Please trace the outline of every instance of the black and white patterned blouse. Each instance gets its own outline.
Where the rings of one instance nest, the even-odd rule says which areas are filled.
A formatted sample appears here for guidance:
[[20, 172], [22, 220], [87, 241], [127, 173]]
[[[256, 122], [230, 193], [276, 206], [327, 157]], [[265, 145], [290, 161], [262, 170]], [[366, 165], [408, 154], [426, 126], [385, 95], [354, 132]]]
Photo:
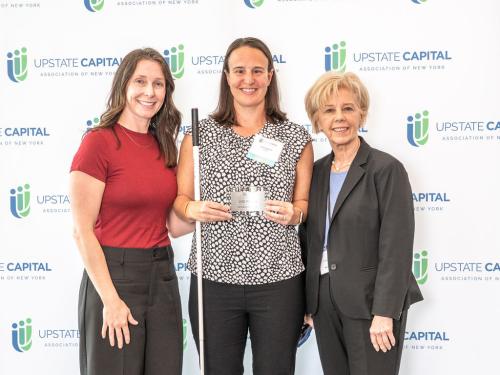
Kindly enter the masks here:
[[[274, 124], [267, 122], [257, 134], [282, 142], [284, 146], [277, 163], [272, 166], [250, 159], [246, 156], [255, 136], [243, 137], [237, 134], [229, 127], [225, 127], [210, 118], [201, 121], [199, 126], [200, 142], [200, 171], [201, 199], [218, 202], [229, 205], [231, 186], [265, 186], [268, 192], [267, 199], [292, 202], [297, 162], [304, 147], [312, 139], [304, 127], [287, 121]], [[297, 232], [293, 225], [286, 226], [270, 221], [260, 216], [239, 216], [237, 220], [206, 223], [202, 223], [202, 245], [203, 277], [212, 281], [243, 285], [254, 285], [281, 281], [295, 276], [304, 271]], [[192, 247], [188, 263], [188, 269], [196, 274], [196, 236], [193, 236]]]

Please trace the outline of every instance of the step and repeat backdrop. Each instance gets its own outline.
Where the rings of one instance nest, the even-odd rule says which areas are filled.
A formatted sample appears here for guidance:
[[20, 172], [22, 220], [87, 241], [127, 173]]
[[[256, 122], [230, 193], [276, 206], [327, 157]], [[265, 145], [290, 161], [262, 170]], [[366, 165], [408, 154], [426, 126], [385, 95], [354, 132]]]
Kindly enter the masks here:
[[[83, 267], [72, 237], [72, 223], [68, 193], [69, 165], [85, 131], [99, 122], [115, 70], [125, 54], [132, 49], [149, 46], [158, 49], [169, 63], [176, 81], [175, 102], [184, 115], [179, 142], [190, 125], [190, 108], [198, 107], [202, 118], [215, 109], [224, 54], [229, 43], [239, 36], [255, 36], [264, 40], [272, 50], [284, 108], [291, 119], [312, 131], [303, 106], [304, 94], [316, 78], [326, 70], [351, 71], [359, 75], [369, 88], [373, 104], [362, 136], [373, 146], [393, 154], [405, 164], [412, 183], [416, 222], [413, 270], [426, 300], [412, 307], [407, 328], [401, 373], [405, 375], [471, 374], [498, 374], [498, 339], [500, 332], [500, 273], [499, 200], [500, 114], [499, 96], [500, 78], [500, 3], [494, 0], [330, 0], [0, 0], [0, 374], [78, 374], [77, 292]], [[185, 321], [184, 374], [198, 374], [197, 357], [187, 313], [187, 300], [190, 275], [186, 268], [191, 236], [173, 240]], [[308, 342], [298, 349], [297, 375], [322, 374], [313, 333]], [[321, 135], [313, 135], [316, 160], [329, 152], [329, 145]], [[251, 352], [247, 349], [244, 374], [251, 374]]]

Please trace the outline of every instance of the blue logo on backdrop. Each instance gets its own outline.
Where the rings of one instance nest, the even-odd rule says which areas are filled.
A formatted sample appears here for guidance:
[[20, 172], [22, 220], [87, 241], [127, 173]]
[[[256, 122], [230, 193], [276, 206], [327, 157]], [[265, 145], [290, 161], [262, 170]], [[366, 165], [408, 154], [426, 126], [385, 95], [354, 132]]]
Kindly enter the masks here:
[[[199, 4], [205, 0], [159, 0], [137, 1], [121, 0], [117, 0], [114, 5], [121, 7], [133, 7], [135, 10], [139, 7], [155, 7], [156, 10], [159, 7], [170, 7], [168, 8], [179, 6], [177, 7], [198, 6], [202, 4]], [[207, 3], [211, 3], [213, 1], [207, 1]]]
[[24, 81], [27, 77], [28, 72], [27, 63], [27, 50], [25, 46], [19, 50], [15, 50], [14, 52], [7, 52], [7, 71], [9, 79], [14, 82], [19, 82]]
[[421, 50], [419, 51], [392, 51], [370, 52], [361, 52], [353, 54], [353, 61], [358, 63], [375, 62], [386, 62], [384, 63], [405, 61], [409, 62], [416, 61], [420, 62], [425, 61], [431, 61], [452, 60], [452, 58], [447, 50]]
[[462, 282], [475, 282], [473, 283], [481, 282], [500, 282], [500, 262], [494, 261], [461, 260], [443, 260], [433, 263], [434, 271], [439, 274], [440, 281], [444, 281], [451, 282], [455, 281]]
[[[52, 328], [38, 330], [38, 337], [41, 341], [44, 347], [51, 347], [56, 349], [78, 347], [78, 344], [80, 333], [78, 329], [55, 328], [51, 327]], [[32, 339], [33, 333], [31, 317], [12, 324], [12, 347], [18, 352], [22, 353], [28, 351], [32, 346], [33, 341]]]
[[446, 331], [406, 331], [404, 339], [406, 341], [416, 340], [421, 341], [449, 341], [449, 339]]
[[72, 56], [68, 57], [60, 56], [44, 56], [34, 58], [32, 63], [34, 68], [39, 76], [52, 78], [61, 77], [83, 77], [90, 76], [94, 77], [113, 76], [116, 69], [122, 61], [122, 57], [108, 56]]
[[40, 127], [38, 123], [37, 126], [10, 127], [11, 126], [0, 127], [0, 146], [25, 146], [29, 147], [36, 146], [44, 146], [44, 141], [48, 139], [51, 135], [47, 127]]
[[244, 0], [244, 2], [248, 7], [253, 9], [259, 7], [263, 4], [264, 0]]
[[191, 132], [192, 127], [189, 123], [188, 125], [181, 125], [179, 129], [179, 134], [183, 134], [184, 136], [187, 132]]
[[346, 70], [346, 41], [342, 41], [339, 43], [334, 43], [331, 47], [329, 46], [325, 47], [325, 71], [333, 71], [341, 73]]
[[423, 111], [422, 114], [416, 113], [414, 117], [412, 116], [407, 116], [407, 139], [410, 144], [415, 147], [423, 146], [427, 143], [429, 136], [429, 111]]
[[174, 78], [179, 79], [183, 76], [184, 72], [184, 45], [180, 43], [177, 47], [173, 47], [169, 49], [164, 49], [164, 58], [166, 62], [169, 66], [172, 74]]
[[24, 258], [23, 261], [14, 261], [0, 262], [0, 282], [7, 281], [20, 282], [41, 281], [46, 280], [49, 275], [53, 272], [52, 266], [48, 262], [36, 260], [37, 261], [28, 261]]
[[[196, 67], [198, 74], [221, 74], [224, 61], [224, 55], [212, 54], [210, 55], [195, 55], [191, 56], [191, 64]], [[273, 54], [272, 59], [273, 63], [282, 65], [287, 63], [285, 56], [282, 54]], [[275, 65], [275, 69], [278, 71], [277, 65]]]
[[[10, 210], [12, 215], [17, 218], [25, 218], [30, 214], [31, 208], [31, 187], [27, 182], [26, 184], [10, 190]], [[70, 213], [70, 202], [68, 194], [52, 193], [48, 193], [46, 194], [42, 194], [36, 195], [36, 205], [42, 208], [43, 213]]]
[[38, 337], [46, 348], [71, 348], [78, 347], [79, 341], [80, 333], [78, 329], [57, 328], [51, 328], [38, 330]]
[[484, 262], [486, 263], [478, 262], [469, 262], [465, 261], [463, 262], [447, 262], [435, 263], [435, 270], [438, 272], [470, 272], [474, 273], [491, 272], [500, 272], [500, 262]]
[[37, 204], [43, 208], [43, 213], [64, 214], [70, 212], [70, 202], [68, 194], [61, 194], [57, 193], [55, 194], [50, 194], [38, 195], [36, 196]]
[[96, 12], [102, 10], [104, 5], [104, 0], [84, 0], [84, 4], [88, 11], [89, 10], [91, 12]]
[[176, 262], [175, 268], [176, 272], [183, 272], [188, 271], [188, 264], [185, 262], [178, 262], [177, 264]]
[[179, 262], [175, 264], [175, 269], [177, 273], [179, 281], [186, 281], [190, 280], [191, 273], [189, 272], [188, 268], [188, 264], [185, 262]]
[[[433, 126], [434, 135], [432, 136], [435, 142], [439, 141], [458, 142], [480, 142], [484, 141], [489, 142], [496, 142], [500, 141], [500, 121], [497, 119], [491, 119], [459, 120], [451, 120], [443, 121], [440, 119], [434, 122], [435, 126]], [[406, 137], [409, 144], [415, 147], [419, 147], [423, 146], [428, 142], [431, 130], [429, 113], [428, 109], [423, 111], [406, 117]]]
[[50, 68], [78, 68], [82, 67], [87, 68], [118, 67], [122, 60], [122, 57], [84, 57], [82, 58], [40, 58], [34, 60], [34, 64], [35, 68], [39, 69]]
[[47, 128], [43, 127], [14, 127], [16, 128], [10, 127], [0, 128], [0, 137], [44, 137], [49, 137], [50, 135], [48, 132]]
[[100, 122], [100, 121], [99, 117], [94, 117], [93, 119], [89, 120], [86, 121], [86, 128], [87, 130], [97, 126]]
[[27, 318], [26, 321], [21, 320], [17, 323], [12, 323], [12, 345], [15, 350], [22, 353], [27, 351], [31, 348], [32, 344], [32, 328], [31, 324], [32, 322], [31, 318]]
[[500, 121], [488, 119], [490, 120], [474, 121], [448, 121], [436, 122], [435, 128], [438, 133], [442, 134], [441, 139], [443, 141], [500, 141]]
[[51, 272], [53, 271], [48, 262], [9, 262], [7, 263], [0, 263], [0, 272]]
[[410, 0], [413, 2], [417, 4], [421, 4], [426, 2], [428, 0]]
[[450, 204], [451, 200], [447, 192], [413, 192], [412, 196], [414, 204], [414, 212], [421, 212], [426, 211], [435, 213], [444, 211], [446, 207]]
[[451, 54], [448, 50], [433, 49], [412, 50], [400, 50], [400, 49], [376, 51], [372, 50], [366, 51], [354, 51], [351, 55], [351, 60], [353, 64], [349, 70], [370, 71], [376, 72], [383, 71], [423, 71], [440, 70], [445, 69], [452, 59]]
[[450, 200], [447, 196], [447, 192], [422, 192], [418, 193], [414, 192], [412, 195], [413, 201], [417, 203], [428, 202], [450, 202]]
[[30, 212], [30, 184], [26, 184], [23, 186], [19, 186], [10, 190], [10, 210], [13, 216], [17, 218], [24, 218], [28, 216]]
[[405, 349], [410, 350], [431, 350], [433, 351], [438, 350], [442, 350], [451, 342], [448, 331], [405, 331], [404, 342], [405, 340]]

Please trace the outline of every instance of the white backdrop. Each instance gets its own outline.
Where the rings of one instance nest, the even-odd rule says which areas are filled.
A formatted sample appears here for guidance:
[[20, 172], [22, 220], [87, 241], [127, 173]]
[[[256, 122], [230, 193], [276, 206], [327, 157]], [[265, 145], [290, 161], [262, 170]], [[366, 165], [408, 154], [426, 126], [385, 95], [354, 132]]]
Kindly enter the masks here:
[[[426, 374], [496, 374], [500, 310], [499, 201], [500, 109], [498, 102], [500, 47], [500, 4], [493, 0], [330, 0], [73, 0], [0, 0], [0, 342], [0, 374], [78, 374], [77, 292], [83, 266], [71, 237], [72, 225], [67, 192], [69, 164], [85, 130], [99, 120], [119, 58], [134, 48], [150, 46], [179, 59], [179, 48], [184, 54], [184, 61], [177, 66], [175, 101], [184, 115], [183, 126], [190, 126], [190, 107], [198, 107], [203, 118], [215, 108], [223, 55], [230, 42], [241, 35], [263, 38], [275, 55], [283, 105], [292, 120], [311, 129], [303, 107], [304, 93], [325, 69], [346, 69], [360, 75], [371, 92], [372, 104], [364, 137], [373, 146], [397, 156], [407, 167], [414, 192], [416, 230], [414, 267], [426, 299], [410, 310], [401, 374], [407, 375]], [[186, 320], [189, 274], [185, 268], [191, 238], [186, 237], [173, 241]], [[314, 336], [298, 351], [297, 374], [321, 374]], [[197, 374], [197, 357], [188, 322], [183, 374]], [[324, 138], [314, 136], [315, 159], [324, 155], [330, 149]], [[246, 374], [251, 374], [249, 351], [245, 360]]]

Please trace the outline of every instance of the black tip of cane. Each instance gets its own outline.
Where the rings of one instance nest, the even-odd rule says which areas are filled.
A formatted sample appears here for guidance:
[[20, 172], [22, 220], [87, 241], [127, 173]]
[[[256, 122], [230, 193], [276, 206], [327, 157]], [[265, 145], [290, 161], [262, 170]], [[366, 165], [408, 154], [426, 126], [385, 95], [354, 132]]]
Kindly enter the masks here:
[[198, 118], [198, 110], [197, 108], [193, 108], [191, 109], [192, 127], [192, 140], [193, 146], [199, 146], [199, 137]]

